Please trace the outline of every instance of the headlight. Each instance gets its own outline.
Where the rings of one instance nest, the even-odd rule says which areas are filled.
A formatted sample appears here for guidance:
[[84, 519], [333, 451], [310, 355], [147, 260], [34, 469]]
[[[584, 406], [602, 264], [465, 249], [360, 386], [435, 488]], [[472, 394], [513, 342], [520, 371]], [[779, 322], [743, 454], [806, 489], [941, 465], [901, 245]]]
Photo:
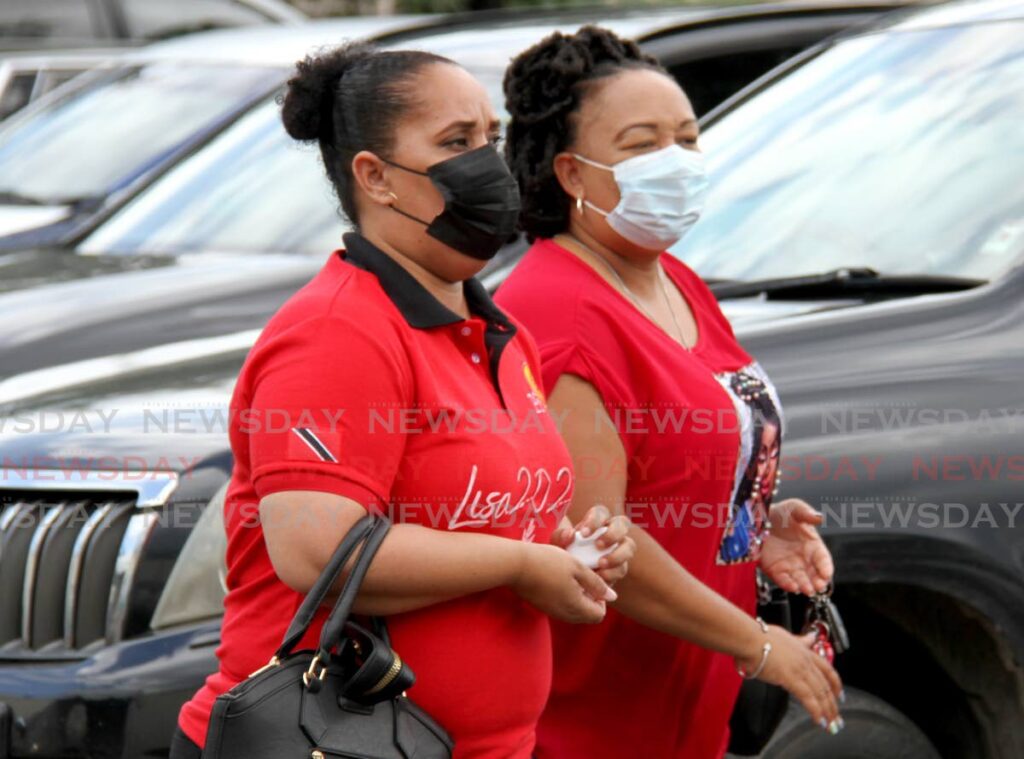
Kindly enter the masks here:
[[153, 615], [151, 627], [157, 629], [214, 618], [223, 615], [223, 602], [226, 592], [226, 552], [227, 540], [224, 525], [223, 508], [230, 478], [211, 500], [196, 523], [185, 543], [171, 572]]

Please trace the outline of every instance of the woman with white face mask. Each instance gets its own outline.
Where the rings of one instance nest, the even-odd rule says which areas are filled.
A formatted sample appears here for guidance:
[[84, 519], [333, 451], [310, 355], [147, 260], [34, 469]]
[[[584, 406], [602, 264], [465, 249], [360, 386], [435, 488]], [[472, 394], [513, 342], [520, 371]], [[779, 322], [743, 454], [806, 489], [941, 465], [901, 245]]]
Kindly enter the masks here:
[[553, 34], [512, 61], [503, 86], [510, 115], [505, 152], [522, 194], [521, 224], [533, 245], [495, 299], [526, 326], [539, 345], [543, 371], [542, 388], [574, 459], [577, 482], [570, 510], [580, 515], [597, 503], [629, 518], [637, 552], [603, 623], [586, 629], [554, 623], [554, 686], [538, 730], [537, 759], [619, 759], [626, 756], [698, 759], [722, 757], [729, 742], [728, 724], [744, 675], [783, 686], [832, 734], [840, 730], [841, 680], [828, 661], [811, 650], [814, 640], [756, 620], [756, 567], [787, 591], [811, 594], [824, 590], [833, 573], [831, 556], [816, 530], [822, 516], [796, 498], [773, 504], [784, 425], [777, 393], [760, 365], [741, 348], [710, 291], [692, 270], [666, 252], [698, 219], [708, 186], [694, 112], [682, 89], [655, 60], [607, 30], [586, 26], [573, 35]]

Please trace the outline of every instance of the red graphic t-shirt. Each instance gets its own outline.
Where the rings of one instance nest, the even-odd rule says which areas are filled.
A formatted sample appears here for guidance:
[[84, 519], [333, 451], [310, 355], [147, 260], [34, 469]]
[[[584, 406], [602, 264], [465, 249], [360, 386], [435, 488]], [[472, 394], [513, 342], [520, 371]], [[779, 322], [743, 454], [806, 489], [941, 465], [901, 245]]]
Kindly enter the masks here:
[[[692, 270], [667, 253], [662, 256], [663, 267], [691, 306], [698, 327], [698, 341], [690, 352], [675, 342], [585, 262], [552, 240], [537, 240], [494, 299], [529, 329], [540, 349], [544, 387], [549, 394], [562, 373], [576, 374], [597, 388], [627, 453], [626, 513], [699, 580], [753, 615], [756, 608], [755, 576], [759, 534], [774, 489], [781, 436], [780, 404], [768, 377], [737, 342], [712, 293]], [[731, 658], [645, 627], [610, 608], [604, 623], [595, 626], [574, 626], [553, 622], [554, 654], [553, 690], [538, 729], [538, 759], [619, 759], [626, 756], [689, 759], [715, 759], [726, 751], [729, 720], [741, 682]], [[576, 477], [601, 476], [581, 469]]]
[[[571, 499], [573, 480], [569, 455], [546, 408], [539, 382], [540, 360], [529, 336], [495, 306], [480, 282], [471, 279], [464, 286], [472, 317], [464, 320], [437, 301], [394, 261], [358, 234], [345, 234], [346, 250], [333, 252], [317, 275], [274, 314], [243, 364], [231, 402], [230, 439], [235, 462], [226, 498], [228, 588], [218, 656], [221, 667], [180, 711], [179, 724], [190, 739], [203, 746], [213, 699], [268, 661], [303, 598], [275, 575], [258, 517], [258, 500], [272, 492], [292, 490], [328, 491], [385, 509], [395, 523], [414, 522], [438, 529], [483, 532], [515, 540], [549, 542]], [[534, 746], [536, 723], [549, 692], [552, 666], [549, 619], [508, 588], [496, 588], [386, 618], [393, 646], [417, 676], [409, 695], [455, 738], [455, 759], [529, 759]], [[323, 607], [297, 649], [314, 648], [329, 609]]]

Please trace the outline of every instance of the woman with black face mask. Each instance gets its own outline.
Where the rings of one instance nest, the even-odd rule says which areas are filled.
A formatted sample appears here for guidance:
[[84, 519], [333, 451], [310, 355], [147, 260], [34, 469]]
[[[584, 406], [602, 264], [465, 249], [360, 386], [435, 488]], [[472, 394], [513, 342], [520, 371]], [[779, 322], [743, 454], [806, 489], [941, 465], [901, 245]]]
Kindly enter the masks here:
[[[536, 349], [524, 330], [500, 310], [474, 276], [512, 232], [520, 208], [516, 184], [495, 147], [499, 125], [483, 86], [453, 61], [424, 52], [382, 51], [352, 44], [300, 62], [283, 101], [283, 122], [294, 139], [317, 142], [329, 178], [355, 231], [344, 234], [344, 248], [331, 252], [319, 273], [274, 314], [246, 359], [231, 401], [230, 436], [235, 465], [225, 500], [228, 572], [219, 669], [181, 710], [171, 757], [200, 756], [214, 699], [268, 662], [300, 602], [349, 528], [369, 510], [384, 512], [393, 523], [362, 584], [353, 611], [385, 618], [392, 646], [417, 676], [409, 695], [444, 727], [455, 741], [454, 757], [530, 758], [535, 726], [549, 691], [552, 664], [547, 614], [567, 622], [599, 623], [634, 550], [624, 520], [594, 508], [575, 528], [597, 531], [619, 547], [594, 571], [567, 551], [575, 526], [565, 516], [574, 483], [569, 457], [536, 383], [540, 370]], [[344, 572], [297, 649], [314, 648], [328, 610], [348, 573]]]

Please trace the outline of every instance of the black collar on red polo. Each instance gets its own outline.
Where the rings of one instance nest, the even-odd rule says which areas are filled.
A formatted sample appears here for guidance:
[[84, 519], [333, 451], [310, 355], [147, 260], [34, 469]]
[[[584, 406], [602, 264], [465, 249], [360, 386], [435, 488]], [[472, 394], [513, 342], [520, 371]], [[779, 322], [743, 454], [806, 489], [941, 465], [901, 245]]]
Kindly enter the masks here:
[[[439, 301], [400, 264], [358, 232], [343, 233], [344, 259], [355, 266], [375, 274], [383, 289], [411, 327], [424, 329], [448, 325], [463, 321], [462, 317], [448, 308]], [[467, 304], [471, 312], [483, 318], [487, 324], [484, 337], [489, 356], [491, 375], [497, 391], [501, 394], [497, 378], [500, 355], [517, 331], [516, 327], [494, 302], [481, 282], [476, 277], [465, 280], [463, 286]]]

